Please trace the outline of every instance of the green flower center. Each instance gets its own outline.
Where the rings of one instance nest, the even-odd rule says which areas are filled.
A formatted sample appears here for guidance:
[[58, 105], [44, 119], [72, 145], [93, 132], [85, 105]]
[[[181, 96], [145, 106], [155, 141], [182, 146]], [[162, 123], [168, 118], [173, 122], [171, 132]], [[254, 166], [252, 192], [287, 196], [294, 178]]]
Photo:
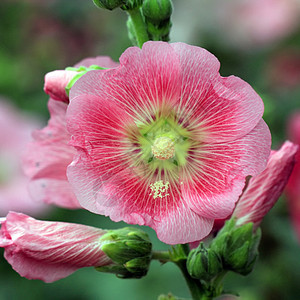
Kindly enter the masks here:
[[139, 144], [140, 154], [138, 161], [143, 163], [149, 170], [161, 172], [164, 171], [174, 171], [179, 169], [177, 168], [186, 165], [186, 157], [191, 145], [190, 138], [190, 132], [185, 128], [183, 128], [172, 114], [166, 117], [158, 116], [148, 123], [136, 123], [137, 127], [137, 131], [135, 135]]

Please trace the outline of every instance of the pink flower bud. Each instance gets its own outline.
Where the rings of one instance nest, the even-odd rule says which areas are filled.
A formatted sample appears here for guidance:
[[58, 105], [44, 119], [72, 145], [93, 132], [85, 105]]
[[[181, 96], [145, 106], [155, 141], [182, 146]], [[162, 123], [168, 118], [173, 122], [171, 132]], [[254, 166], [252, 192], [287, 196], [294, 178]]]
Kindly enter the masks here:
[[96, 267], [103, 266], [110, 264], [112, 260], [100, 249], [103, 242], [99, 242], [101, 237], [106, 231], [88, 226], [77, 224], [59, 222], [39, 221], [21, 213], [10, 212], [7, 217], [0, 219], [1, 226], [0, 235], [0, 247], [5, 247], [4, 257], [12, 266], [14, 270], [27, 279], [39, 279], [48, 282], [52, 282], [68, 276], [79, 268], [92, 266]]
[[57, 70], [46, 74], [45, 77], [44, 89], [45, 93], [49, 95], [52, 99], [68, 103], [69, 102], [69, 98], [67, 94], [66, 93], [65, 89], [69, 82], [78, 72], [75, 71]]
[[237, 219], [237, 225], [241, 225], [246, 223], [253, 222], [254, 224], [254, 229], [258, 227], [263, 218], [273, 206], [281, 195], [292, 171], [295, 161], [295, 156], [298, 146], [288, 141], [286, 141], [283, 145], [280, 150], [272, 152], [269, 158], [267, 166], [265, 170], [257, 176], [251, 178], [246, 189], [238, 202], [233, 214]]

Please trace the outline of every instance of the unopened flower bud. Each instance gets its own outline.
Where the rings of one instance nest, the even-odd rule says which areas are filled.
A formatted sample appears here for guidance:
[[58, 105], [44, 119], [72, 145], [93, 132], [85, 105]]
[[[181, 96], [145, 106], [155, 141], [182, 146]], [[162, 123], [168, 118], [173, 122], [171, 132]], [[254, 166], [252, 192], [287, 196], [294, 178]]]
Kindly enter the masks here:
[[189, 255], [187, 261], [187, 269], [190, 275], [194, 278], [208, 281], [215, 277], [219, 273], [222, 271], [222, 264], [221, 259], [215, 251], [211, 249], [207, 249], [201, 241], [198, 248], [192, 250]]
[[145, 0], [142, 7], [142, 11], [145, 18], [145, 21], [147, 26], [147, 30], [149, 35], [152, 40], [158, 40], [169, 41], [169, 34], [172, 24], [170, 19], [172, 12], [172, 4], [170, 0]]
[[148, 270], [151, 257], [152, 245], [147, 234], [141, 230], [127, 227], [116, 230], [112, 230], [102, 236], [101, 241], [102, 245], [101, 250], [115, 263], [108, 266], [97, 268], [98, 271], [114, 273], [121, 277], [126, 278], [130, 277], [139, 278], [145, 275]]
[[158, 24], [162, 21], [169, 19], [172, 13], [172, 4], [170, 0], [145, 0], [143, 4], [142, 9], [144, 16], [153, 23]]
[[252, 270], [255, 262], [258, 255], [258, 247], [260, 240], [261, 235], [261, 231], [257, 230], [254, 234], [253, 227], [253, 223], [248, 223], [240, 227], [235, 227], [235, 221], [236, 220], [232, 219], [227, 221], [225, 225], [218, 235], [211, 244], [211, 248], [215, 251], [220, 254], [225, 269], [234, 271], [240, 274], [245, 275], [249, 274]]
[[40, 221], [20, 213], [10, 212], [7, 217], [0, 220], [1, 227], [0, 232], [0, 247], [5, 248], [4, 256], [16, 272], [29, 279], [39, 279], [48, 282], [52, 282], [68, 276], [80, 268], [87, 267], [96, 267], [105, 266], [113, 264], [111, 260], [101, 249], [102, 242], [101, 238], [107, 231], [84, 225], [59, 222]]

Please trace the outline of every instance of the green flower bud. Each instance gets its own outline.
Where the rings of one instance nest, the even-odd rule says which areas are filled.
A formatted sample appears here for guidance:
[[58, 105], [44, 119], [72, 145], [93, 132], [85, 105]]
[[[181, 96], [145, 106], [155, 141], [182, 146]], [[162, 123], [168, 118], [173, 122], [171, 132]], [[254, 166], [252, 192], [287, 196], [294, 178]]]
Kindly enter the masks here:
[[169, 0], [145, 0], [143, 4], [142, 9], [143, 14], [150, 22], [158, 25], [162, 21], [167, 20], [171, 17], [172, 11], [172, 2]]
[[93, 0], [94, 3], [97, 7], [107, 9], [112, 10], [123, 5], [124, 4], [124, 0]]
[[205, 248], [204, 244], [201, 242], [197, 248], [192, 250], [189, 255], [187, 261], [187, 269], [192, 278], [208, 281], [213, 278], [222, 271], [222, 264], [221, 259], [217, 253], [214, 250]]
[[245, 275], [249, 274], [252, 270], [255, 262], [258, 255], [258, 248], [260, 240], [261, 234], [260, 229], [253, 233], [253, 223], [248, 223], [240, 227], [235, 227], [235, 219], [230, 219], [232, 220], [227, 221], [225, 225], [214, 240], [211, 245], [211, 249], [220, 254], [225, 269], [234, 271], [240, 274]]
[[152, 245], [147, 234], [140, 229], [126, 227], [121, 229], [108, 231], [108, 232], [100, 238], [102, 243], [101, 250], [115, 263], [107, 266], [96, 268], [98, 271], [118, 274], [117, 276], [125, 278], [139, 278], [146, 275], [150, 264], [152, 249]]
[[147, 26], [147, 31], [149, 35], [152, 40], [158, 40], [169, 41], [169, 35], [172, 24], [170, 19], [172, 12], [172, 4], [171, 0], [145, 0], [142, 7], [142, 11], [145, 18], [145, 22]]

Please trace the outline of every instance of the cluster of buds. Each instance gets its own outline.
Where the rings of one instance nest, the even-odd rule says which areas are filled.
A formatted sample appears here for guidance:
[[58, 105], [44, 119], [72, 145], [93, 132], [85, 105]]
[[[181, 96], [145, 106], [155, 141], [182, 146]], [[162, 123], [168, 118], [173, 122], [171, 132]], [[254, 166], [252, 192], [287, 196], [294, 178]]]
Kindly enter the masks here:
[[298, 149], [297, 145], [287, 141], [283, 145], [280, 150], [272, 152], [269, 158], [267, 166], [265, 170], [257, 176], [250, 179], [242, 194], [230, 219], [225, 222], [225, 224], [212, 241], [210, 245], [206, 247], [202, 241], [197, 248], [192, 250], [189, 255], [187, 261], [187, 269], [191, 277], [209, 282], [225, 271], [232, 271], [244, 275], [249, 274], [252, 270], [258, 255], [258, 248], [261, 236], [261, 231], [259, 226], [263, 218], [274, 205], [283, 191], [294, 165], [295, 159], [295, 155]]
[[209, 246], [206, 247], [202, 241], [198, 247], [190, 252], [187, 262], [187, 268], [190, 275], [194, 278], [203, 280], [208, 282], [224, 271], [232, 271], [244, 275], [249, 274], [252, 270], [257, 257], [258, 257], [258, 247], [260, 240], [261, 230], [253, 231], [253, 223], [248, 223], [240, 227], [236, 227], [236, 220], [233, 218], [228, 221]]
[[134, 44], [137, 44], [136, 37], [136, 26], [132, 18], [132, 14], [137, 15], [133, 12], [135, 11], [141, 14], [142, 23], [137, 26], [145, 27], [148, 34], [148, 39], [158, 41], [169, 41], [169, 35], [172, 24], [170, 18], [171, 20], [172, 8], [172, 4], [171, 0], [92, 0], [97, 7], [105, 9], [112, 10], [117, 8], [121, 8], [129, 13], [129, 17], [127, 22], [127, 26], [129, 34], [129, 37]]

